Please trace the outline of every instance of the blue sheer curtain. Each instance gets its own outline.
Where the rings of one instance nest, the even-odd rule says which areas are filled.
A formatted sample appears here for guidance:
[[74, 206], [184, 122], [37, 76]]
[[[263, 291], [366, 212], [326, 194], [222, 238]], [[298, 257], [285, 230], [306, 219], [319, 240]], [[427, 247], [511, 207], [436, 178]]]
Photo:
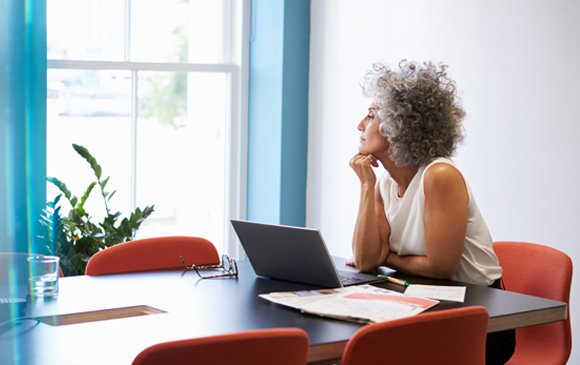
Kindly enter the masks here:
[[46, 0], [0, 0], [0, 251], [45, 252], [44, 242], [38, 237], [42, 235], [39, 223], [39, 217], [45, 205], [46, 147]]

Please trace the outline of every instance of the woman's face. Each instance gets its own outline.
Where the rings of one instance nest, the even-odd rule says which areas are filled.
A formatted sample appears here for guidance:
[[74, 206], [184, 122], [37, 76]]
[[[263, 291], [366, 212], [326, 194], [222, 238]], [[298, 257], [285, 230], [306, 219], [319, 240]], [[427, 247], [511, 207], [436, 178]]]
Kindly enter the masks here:
[[389, 145], [385, 137], [380, 134], [379, 131], [380, 118], [378, 116], [378, 107], [376, 104], [372, 104], [368, 109], [368, 113], [360, 122], [356, 128], [361, 132], [359, 149], [359, 153], [366, 155], [371, 154], [378, 156], [384, 153], [388, 150]]

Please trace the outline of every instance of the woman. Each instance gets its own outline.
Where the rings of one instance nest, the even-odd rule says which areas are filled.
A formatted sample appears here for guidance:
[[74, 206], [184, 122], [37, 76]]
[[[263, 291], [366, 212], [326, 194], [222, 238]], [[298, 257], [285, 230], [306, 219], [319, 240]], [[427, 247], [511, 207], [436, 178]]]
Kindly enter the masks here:
[[[359, 151], [349, 163], [359, 178], [361, 186], [360, 204], [352, 242], [354, 263], [361, 271], [373, 271], [379, 264], [412, 274], [435, 278], [450, 279], [472, 284], [500, 288], [502, 270], [492, 247], [492, 238], [470, 190], [462, 175], [449, 158], [462, 138], [461, 122], [465, 113], [456, 100], [456, 85], [446, 74], [446, 66], [437, 66], [430, 63], [419, 64], [403, 60], [395, 70], [378, 63], [367, 73], [362, 84], [364, 93], [373, 100], [366, 115], [356, 127], [361, 133]], [[514, 330], [488, 335], [486, 364], [504, 364], [512, 354], [515, 344]], [[381, 173], [377, 179], [373, 168], [379, 169]]]

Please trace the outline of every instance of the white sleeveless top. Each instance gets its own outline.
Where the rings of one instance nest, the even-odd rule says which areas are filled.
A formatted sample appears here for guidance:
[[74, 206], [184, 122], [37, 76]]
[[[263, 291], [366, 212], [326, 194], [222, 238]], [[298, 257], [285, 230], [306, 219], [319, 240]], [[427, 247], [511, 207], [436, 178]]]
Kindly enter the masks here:
[[[454, 165], [450, 159], [444, 158], [437, 158], [428, 164], [420, 167], [410, 183], [402, 198], [398, 196], [396, 183], [390, 176], [387, 171], [379, 177], [379, 190], [384, 203], [385, 212], [391, 228], [390, 241], [390, 249], [399, 255], [425, 255], [424, 220], [424, 179], [425, 171], [432, 165], [436, 163], [445, 163]], [[488, 286], [502, 276], [502, 269], [492, 246], [492, 239], [487, 226], [477, 206], [467, 182], [465, 182], [468, 194], [468, 220], [464, 247], [458, 270], [451, 279], [472, 284]]]

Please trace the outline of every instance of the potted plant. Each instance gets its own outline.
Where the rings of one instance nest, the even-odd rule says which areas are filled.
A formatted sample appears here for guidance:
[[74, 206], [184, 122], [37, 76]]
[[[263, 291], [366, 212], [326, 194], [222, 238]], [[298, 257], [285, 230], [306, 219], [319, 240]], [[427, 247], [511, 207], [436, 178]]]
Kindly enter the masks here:
[[[87, 187], [81, 196], [73, 195], [64, 182], [54, 177], [47, 177], [47, 181], [57, 187], [60, 192], [52, 201], [48, 202], [41, 217], [41, 223], [46, 229], [47, 250], [52, 254], [59, 256], [62, 270], [65, 275], [83, 275], [89, 258], [96, 252], [116, 244], [132, 240], [143, 221], [154, 211], [154, 205], [148, 206], [143, 209], [137, 208], [127, 218], [121, 218], [121, 213], [111, 211], [110, 202], [117, 190], [107, 191], [107, 187], [110, 177], [102, 178], [102, 168], [85, 147], [73, 144], [74, 150], [88, 163], [94, 174], [95, 178]], [[98, 223], [93, 222], [91, 216], [85, 209], [85, 203], [95, 188], [99, 191], [104, 203], [105, 215], [102, 221]], [[63, 196], [70, 205], [70, 209], [67, 214], [63, 214], [62, 200]]]

